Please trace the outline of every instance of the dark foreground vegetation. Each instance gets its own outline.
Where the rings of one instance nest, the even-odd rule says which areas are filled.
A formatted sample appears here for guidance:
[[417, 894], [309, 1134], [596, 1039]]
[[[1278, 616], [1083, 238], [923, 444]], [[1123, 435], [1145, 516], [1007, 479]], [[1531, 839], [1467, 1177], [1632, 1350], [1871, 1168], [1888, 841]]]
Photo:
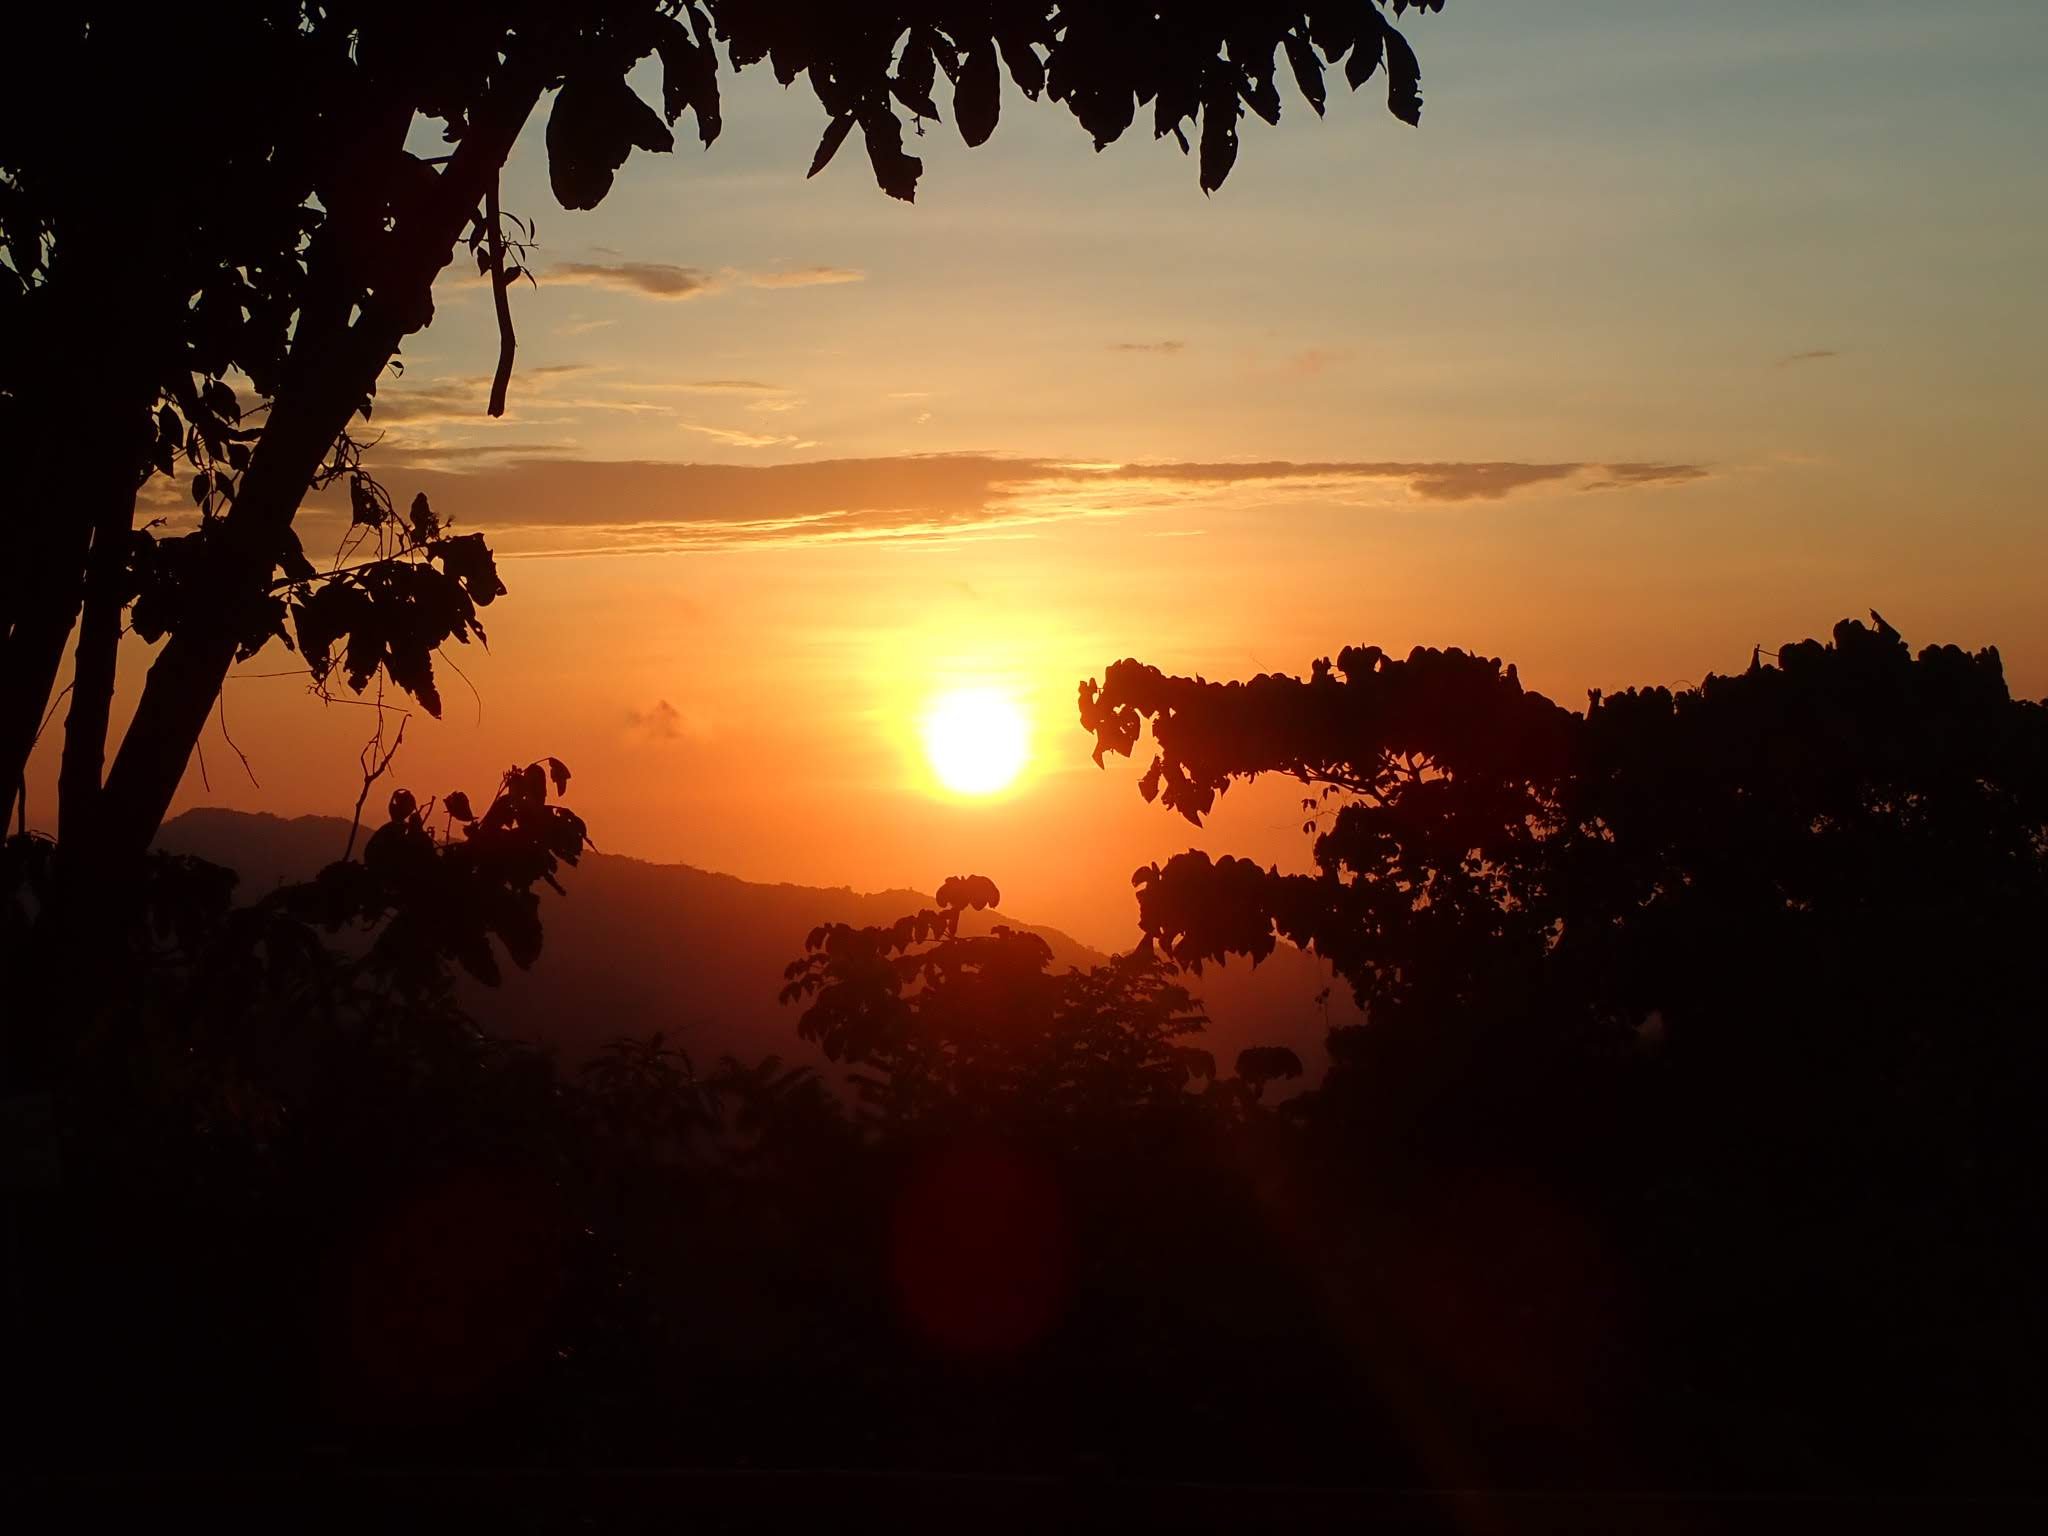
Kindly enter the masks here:
[[[1989, 1493], [2037, 1488], [2044, 1417], [2042, 935], [2048, 915], [2048, 710], [2009, 697], [1995, 652], [1909, 651], [1885, 624], [1850, 624], [1684, 693], [1638, 690], [1567, 713], [1479, 656], [1349, 651], [1308, 678], [1210, 685], [1122, 662], [1083, 693], [1083, 719], [1106, 750], [1130, 751], [1149, 721], [1158, 756], [1142, 787], [1193, 821], [1236, 778], [1285, 771], [1308, 785], [1318, 874], [1293, 878], [1192, 852], [1138, 875], [1144, 946], [1094, 971], [1054, 974], [1038, 937], [957, 931], [995, 888], [964, 877], [894, 927], [792, 934], [785, 1054], [707, 1063], [619, 1018], [615, 1046], [582, 1064], [481, 1035], [452, 1004], [452, 975], [539, 957], [536, 884], [566, 878], [585, 840], [558, 763], [509, 774], [492, 805], [398, 795], [355, 861], [239, 908], [224, 871], [158, 855], [121, 951], [90, 978], [56, 973], [36, 934], [50, 845], [8, 842], [5, 1352], [16, 1470], [702, 1467], [1387, 1487]], [[1281, 1048], [1210, 1059], [1181, 967], [1270, 950], [1278, 936], [1331, 958], [1369, 1017], [1333, 1035], [1327, 1080], [1283, 1096], [1301, 1065]]]

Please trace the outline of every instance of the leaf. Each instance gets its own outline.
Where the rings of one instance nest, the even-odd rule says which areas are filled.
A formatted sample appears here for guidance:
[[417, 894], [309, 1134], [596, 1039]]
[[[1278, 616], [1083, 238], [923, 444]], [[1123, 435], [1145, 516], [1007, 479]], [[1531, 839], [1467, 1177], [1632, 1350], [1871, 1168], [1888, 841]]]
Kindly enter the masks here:
[[352, 526], [378, 526], [383, 520], [383, 511], [366, 477], [359, 475], [351, 475], [349, 487]]
[[295, 531], [287, 527], [278, 563], [288, 579], [294, 582], [310, 581], [316, 573], [314, 568], [303, 552], [303, 546]]
[[424, 545], [439, 536], [439, 519], [432, 511], [425, 493], [421, 492], [415, 495], [409, 509], [409, 518], [413, 540]]
[[807, 180], [818, 175], [829, 163], [854, 126], [854, 119], [850, 113], [835, 118], [828, 124], [806, 176]]
[[402, 788], [393, 792], [388, 803], [388, 819], [394, 823], [405, 821], [413, 815], [417, 808], [416, 798], [410, 791]]
[[1236, 91], [1224, 74], [1219, 70], [1205, 97], [1202, 114], [1200, 146], [1200, 185], [1206, 194], [1221, 187], [1234, 164], [1238, 150], [1237, 122], [1242, 109]]
[[153, 463], [160, 472], [168, 476], [174, 473], [175, 460], [182, 431], [182, 424], [173, 408], [167, 404], [160, 408], [157, 419], [158, 433], [154, 451]]
[[1412, 47], [1392, 25], [1382, 20], [1381, 29], [1384, 38], [1388, 78], [1388, 107], [1392, 114], [1413, 126], [1419, 126], [1423, 102], [1419, 91], [1420, 65]]
[[691, 20], [699, 35], [695, 43], [680, 22], [670, 19], [662, 22], [655, 43], [663, 68], [663, 109], [667, 122], [672, 125], [686, 108], [697, 113], [699, 141], [707, 147], [717, 138], [722, 126], [716, 56], [709, 41], [707, 24], [693, 11]]
[[917, 182], [922, 170], [922, 160], [904, 152], [901, 146], [902, 125], [893, 112], [886, 109], [878, 109], [867, 114], [863, 121], [864, 137], [878, 185], [890, 196], [906, 201], [914, 201]]
[[446, 573], [460, 582], [470, 600], [479, 607], [489, 606], [496, 597], [505, 595], [507, 590], [497, 572], [493, 555], [480, 532], [435, 540], [427, 549], [431, 557], [440, 561]]
[[890, 81], [890, 91], [906, 108], [920, 117], [939, 120], [940, 114], [931, 94], [936, 79], [936, 67], [932, 41], [928, 29], [919, 27], [912, 30], [907, 41], [894, 78]]
[[995, 45], [984, 37], [969, 44], [962, 61], [954, 96], [955, 119], [965, 143], [971, 147], [979, 146], [989, 138], [997, 125], [1000, 112], [1000, 85]]
[[1240, 88], [1241, 98], [1259, 117], [1270, 125], [1277, 126], [1280, 120], [1281, 102], [1278, 88], [1272, 76], [1268, 74], [1262, 77], [1248, 77]]
[[1360, 37], [1351, 50], [1345, 61], [1345, 73], [1347, 82], [1351, 89], [1356, 90], [1370, 78], [1379, 66], [1381, 55], [1381, 41], [1377, 38]]
[[1045, 84], [1045, 66], [1029, 41], [1012, 33], [1005, 33], [998, 38], [1003, 58], [1008, 65], [1012, 79], [1029, 100], [1037, 100]]
[[570, 771], [558, 758], [549, 757], [544, 761], [558, 797], [564, 793], [570, 780]]
[[559, 202], [568, 209], [594, 208], [610, 190], [615, 174], [635, 147], [656, 152], [672, 151], [674, 138], [657, 113], [644, 102], [619, 77], [607, 72], [569, 76], [559, 90], [545, 130], [551, 186]]
[[443, 796], [443, 806], [453, 819], [466, 823], [471, 823], [477, 819], [472, 809], [466, 793], [462, 791], [455, 791]]

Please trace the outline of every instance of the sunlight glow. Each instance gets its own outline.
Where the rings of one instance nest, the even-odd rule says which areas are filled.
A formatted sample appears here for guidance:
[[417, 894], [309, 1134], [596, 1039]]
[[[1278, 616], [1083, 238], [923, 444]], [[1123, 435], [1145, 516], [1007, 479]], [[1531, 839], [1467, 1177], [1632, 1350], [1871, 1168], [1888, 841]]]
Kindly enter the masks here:
[[931, 702], [920, 725], [926, 756], [940, 783], [956, 793], [974, 796], [991, 795], [1011, 785], [1029, 757], [1029, 729], [1023, 710], [1012, 697], [992, 687], [961, 688], [940, 695]]

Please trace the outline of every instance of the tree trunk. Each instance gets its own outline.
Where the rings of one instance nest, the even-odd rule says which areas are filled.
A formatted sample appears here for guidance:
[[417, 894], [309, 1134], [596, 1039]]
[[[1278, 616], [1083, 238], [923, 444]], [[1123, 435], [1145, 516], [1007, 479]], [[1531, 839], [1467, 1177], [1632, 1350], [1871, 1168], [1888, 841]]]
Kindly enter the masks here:
[[25, 771], [62, 662], [63, 649], [77, 613], [83, 590], [90, 524], [54, 508], [43, 515], [60, 526], [46, 526], [22, 558], [32, 562], [42, 578], [22, 594], [12, 629], [0, 650], [0, 827], [15, 816], [17, 795], [25, 795]]
[[[20, 478], [10, 489], [26, 527], [9, 631], [0, 647], [0, 824], [11, 814], [62, 663], [63, 649], [86, 594], [95, 528], [119, 519], [125, 539], [144, 462], [144, 423], [154, 392], [149, 376], [151, 350], [135, 330], [134, 284], [108, 289], [113, 280], [89, 248], [58, 273], [29, 343], [51, 357], [48, 374], [20, 404], [12, 459]], [[118, 639], [121, 565], [126, 549], [113, 551], [114, 637]], [[90, 247], [101, 231], [86, 229], [80, 242]]]
[[106, 484], [95, 489], [103, 507], [94, 529], [75, 654], [70, 710], [67, 716], [59, 782], [59, 840], [75, 848], [96, 843], [95, 829], [126, 592], [126, 575], [138, 477], [136, 467], [114, 463], [103, 474]]

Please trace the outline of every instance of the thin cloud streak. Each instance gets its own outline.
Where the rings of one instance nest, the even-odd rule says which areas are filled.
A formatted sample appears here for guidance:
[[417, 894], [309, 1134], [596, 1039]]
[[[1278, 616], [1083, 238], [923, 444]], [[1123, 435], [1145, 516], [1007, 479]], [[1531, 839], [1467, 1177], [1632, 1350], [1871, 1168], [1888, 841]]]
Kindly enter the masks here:
[[799, 444], [797, 436], [786, 434], [766, 434], [700, 424], [680, 423], [683, 430], [700, 434], [727, 445], [746, 448], [793, 447]]
[[856, 269], [824, 265], [772, 271], [747, 271], [729, 268], [713, 271], [696, 267], [645, 261], [565, 262], [552, 265], [546, 276], [552, 283], [593, 286], [666, 302], [691, 300], [734, 287], [774, 290], [839, 285], [864, 281], [865, 273]]
[[653, 382], [640, 386], [651, 390], [696, 393], [779, 394], [785, 392], [782, 387], [767, 382], [741, 378], [714, 378], [686, 381]]
[[[1713, 473], [1702, 464], [1641, 462], [1377, 461], [1101, 464], [983, 454], [932, 454], [755, 465], [547, 460], [487, 463], [466, 474], [455, 464], [420, 462], [406, 477], [423, 483], [437, 507], [463, 512], [467, 523], [493, 528], [495, 545], [508, 555], [633, 554], [882, 542], [917, 544], [1031, 535], [1047, 525], [1202, 508], [1252, 507], [1280, 500], [1356, 508], [1369, 490], [1429, 507], [1503, 501], [1514, 496], [1605, 491], [1664, 491], [1699, 482]], [[803, 449], [817, 445], [796, 438], [691, 424], [687, 429], [739, 449]]]
[[866, 275], [862, 270], [824, 265], [814, 265], [791, 270], [775, 272], [755, 272], [742, 275], [739, 280], [751, 287], [773, 289], [818, 286], [831, 286], [864, 281]]
[[712, 291], [717, 285], [717, 278], [702, 269], [663, 263], [641, 262], [598, 263], [568, 262], [555, 264], [546, 275], [555, 283], [582, 284], [636, 293], [646, 297], [668, 301], [691, 299]]

